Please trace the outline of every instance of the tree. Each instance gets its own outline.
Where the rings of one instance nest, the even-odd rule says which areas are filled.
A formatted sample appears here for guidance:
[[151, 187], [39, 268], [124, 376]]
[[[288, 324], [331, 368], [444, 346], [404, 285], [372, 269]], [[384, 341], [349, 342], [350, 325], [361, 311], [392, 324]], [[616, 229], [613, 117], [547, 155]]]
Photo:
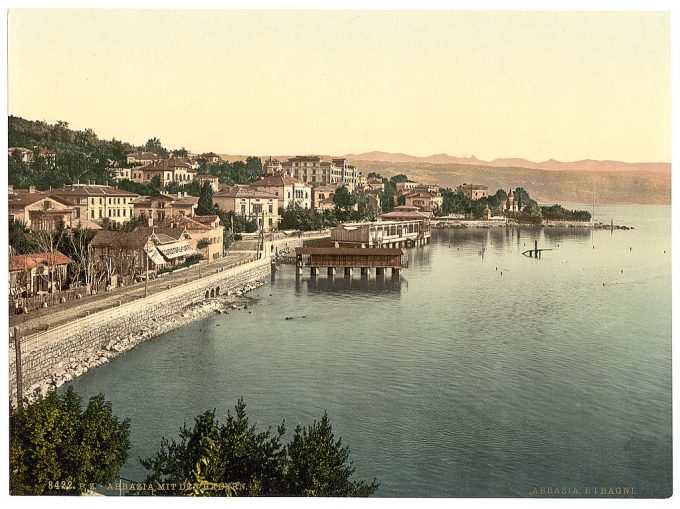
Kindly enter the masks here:
[[455, 192], [448, 188], [441, 191], [443, 199], [443, 203], [439, 212], [443, 215], [458, 214], [463, 214], [471, 212], [472, 208], [472, 201], [467, 198], [460, 192]]
[[349, 447], [343, 447], [341, 439], [335, 440], [331, 424], [325, 411], [322, 420], [304, 428], [298, 425], [291, 443], [287, 447], [289, 462], [286, 474], [289, 495], [337, 497], [357, 496], [366, 497], [374, 493], [378, 487], [375, 478], [369, 485], [364, 481], [351, 481], [350, 477], [354, 474], [355, 468], [349, 458]]
[[253, 220], [249, 220], [243, 216], [237, 214], [233, 211], [223, 211], [216, 205], [214, 213], [218, 215], [223, 226], [223, 243], [225, 247], [229, 247], [236, 236], [244, 232], [251, 233], [257, 231], [257, 223]]
[[188, 150], [183, 147], [181, 149], [177, 149], [172, 151], [171, 154], [173, 157], [186, 158], [189, 154]]
[[345, 212], [349, 212], [353, 207], [355, 202], [353, 197], [345, 185], [335, 190], [333, 197], [333, 202], [338, 210]]
[[263, 174], [263, 166], [260, 157], [247, 157], [246, 162], [247, 178], [249, 181], [248, 183], [254, 182], [262, 178]]
[[[195, 418], [193, 427], [183, 426], [180, 430], [179, 441], [162, 439], [160, 451], [153, 457], [141, 460], [142, 465], [151, 471], [145, 482], [155, 485], [171, 483], [180, 484], [212, 482], [218, 484], [236, 485], [242, 487], [237, 493], [241, 495], [285, 495], [283, 475], [285, 452], [281, 439], [285, 431], [283, 424], [273, 434], [271, 428], [264, 432], [256, 432], [256, 425], [250, 425], [245, 410], [245, 404], [241, 398], [235, 407], [235, 415], [228, 412], [226, 422], [221, 426], [215, 416], [215, 411], [207, 411]], [[166, 495], [178, 495], [189, 494], [178, 489], [173, 492], [161, 492]]]
[[213, 202], [213, 190], [210, 184], [206, 181], [201, 188], [197, 206], [196, 211], [196, 215], [211, 215], [215, 213], [215, 206]]
[[54, 288], [55, 283], [54, 278], [56, 272], [58, 278], [57, 282], [57, 290], [62, 290], [63, 284], [61, 271], [54, 271], [54, 253], [60, 250], [66, 241], [67, 235], [67, 230], [61, 221], [55, 231], [32, 231], [29, 235], [31, 242], [35, 248], [35, 252], [44, 253], [49, 253], [47, 266], [48, 268], [47, 275], [40, 275], [40, 278], [46, 280], [50, 289]]
[[65, 242], [62, 243], [61, 252], [70, 258], [74, 262], [69, 265], [69, 274], [71, 283], [79, 284], [80, 283], [91, 284], [94, 277], [94, 265], [89, 246], [95, 232], [89, 229], [82, 229], [79, 224], [77, 228], [68, 230], [65, 234]]
[[396, 184], [401, 182], [405, 182], [409, 180], [407, 175], [403, 174], [397, 174], [399, 175], [395, 175], [390, 178], [390, 182], [394, 185], [394, 189], [396, 189]]
[[127, 179], [123, 179], [119, 181], [118, 186], [119, 189], [135, 193], [144, 196], [148, 196], [152, 194], [150, 187], [148, 184], [133, 182]]
[[144, 227], [149, 225], [148, 217], [143, 212], [138, 216], [134, 216], [132, 217], [122, 225], [121, 230], [128, 232], [134, 231], [136, 227], [142, 226]]
[[162, 189], [160, 177], [159, 175], [155, 175], [150, 179], [149, 186], [149, 194], [152, 195], [158, 195], [161, 193]]
[[146, 150], [155, 154], [161, 158], [167, 158], [169, 154], [167, 150], [162, 146], [161, 142], [158, 138], [154, 137], [147, 141], [144, 147]]
[[36, 247], [30, 236], [29, 230], [23, 222], [19, 221], [10, 221], [8, 236], [12, 255], [28, 254], [35, 251]]
[[19, 151], [14, 151], [8, 158], [8, 183], [17, 188], [27, 188], [31, 185], [33, 185], [36, 179], [32, 168], [29, 163], [24, 162]]
[[[141, 460], [142, 465], [151, 471], [145, 483], [155, 485], [177, 485], [175, 492], [161, 491], [166, 495], [249, 495], [280, 496], [284, 495], [303, 496], [369, 496], [379, 487], [375, 480], [371, 483], [349, 480], [356, 470], [349, 458], [349, 447], [343, 447], [340, 438], [336, 441], [327, 415], [305, 428], [298, 426], [290, 444], [284, 447], [283, 440], [286, 431], [284, 422], [273, 431], [271, 427], [262, 432], [256, 431], [256, 424], [250, 425], [243, 400], [239, 399], [233, 415], [228, 411], [225, 424], [218, 423], [214, 410], [205, 412], [195, 418], [193, 427], [182, 426], [178, 441], [162, 438], [160, 451], [150, 458]], [[185, 485], [183, 492], [178, 485]], [[207, 489], [217, 486], [216, 490]]]
[[111, 404], [100, 394], [91, 398], [84, 411], [81, 406], [81, 398], [70, 388], [61, 396], [52, 391], [46, 398], [31, 405], [22, 412], [10, 408], [10, 495], [68, 495], [81, 494], [89, 490], [92, 484], [109, 483], [117, 477], [120, 469], [127, 459], [129, 447], [129, 419], [119, 420], [113, 413]]
[[366, 215], [368, 211], [368, 205], [366, 196], [365, 191], [362, 190], [353, 192], [353, 199], [357, 206], [357, 211], [362, 215]]
[[382, 178], [384, 190], [381, 197], [381, 209], [384, 213], [392, 211], [394, 206], [394, 196], [396, 193], [396, 182], [390, 179]]
[[543, 218], [550, 220], [559, 220], [582, 221], [586, 222], [591, 220], [591, 215], [588, 211], [582, 210], [569, 210], [557, 204], [554, 205], [541, 207], [541, 214]]
[[517, 187], [514, 193], [514, 197], [518, 204], [518, 210], [525, 211], [524, 209], [527, 208], [526, 212], [531, 214], [535, 214], [540, 209], [537, 202], [530, 197], [528, 192], [522, 187]]
[[337, 215], [334, 210], [331, 214], [320, 213], [315, 210], [301, 207], [297, 204], [292, 202], [284, 209], [279, 209], [281, 220], [279, 227], [285, 230], [300, 230], [305, 231], [320, 230], [327, 226], [334, 225], [338, 223]]

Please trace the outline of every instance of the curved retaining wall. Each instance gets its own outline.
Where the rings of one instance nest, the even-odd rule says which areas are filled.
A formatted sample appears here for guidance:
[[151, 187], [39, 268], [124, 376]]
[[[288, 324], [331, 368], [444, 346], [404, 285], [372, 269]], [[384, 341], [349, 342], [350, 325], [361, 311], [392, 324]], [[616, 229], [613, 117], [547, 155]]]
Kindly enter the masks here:
[[[229, 291], [234, 291], [257, 280], [271, 275], [271, 261], [266, 258], [212, 274], [201, 278], [123, 305], [93, 314], [29, 337], [23, 338], [21, 342], [23, 388], [25, 393], [32, 386], [45, 382], [65, 369], [69, 364], [82, 361], [99, 353], [112, 339], [135, 332], [153, 320], [170, 320], [188, 306], [205, 299], [206, 295], [215, 294], [219, 287], [219, 294], [225, 294]], [[9, 349], [10, 373], [10, 399], [16, 402], [16, 358], [13, 340]]]

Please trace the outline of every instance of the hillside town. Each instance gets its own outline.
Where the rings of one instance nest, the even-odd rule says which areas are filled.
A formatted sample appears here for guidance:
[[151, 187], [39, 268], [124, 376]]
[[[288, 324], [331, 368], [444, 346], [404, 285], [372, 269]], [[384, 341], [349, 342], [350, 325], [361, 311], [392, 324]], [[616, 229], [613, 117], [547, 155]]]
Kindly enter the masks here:
[[[73, 260], [57, 250], [13, 254], [10, 259], [10, 291], [17, 310], [23, 308], [17, 301], [45, 292], [61, 292], [68, 283], [105, 282], [107, 289], [138, 282], [147, 272], [152, 276], [199, 259], [208, 262], [221, 258], [225, 251], [225, 228], [232, 229], [234, 224], [223, 225], [219, 215], [198, 213], [199, 198], [181, 190], [174, 193], [164, 191], [142, 196], [118, 186], [91, 182], [76, 182], [57, 188], [40, 191], [33, 186], [23, 189], [8, 187], [9, 221], [22, 225], [26, 234], [37, 232], [50, 241], [60, 229], [93, 231], [89, 243], [88, 260]], [[263, 177], [249, 184], [232, 185], [220, 184], [219, 178], [209, 173], [199, 173], [200, 162], [208, 168], [221, 162], [221, 157], [214, 153], [162, 159], [153, 153], [141, 151], [127, 154], [127, 166], [111, 168], [112, 178], [118, 184], [124, 180], [145, 185], [154, 180], [164, 189], [174, 184], [182, 187], [198, 181], [201, 190], [209, 190], [213, 204], [219, 211], [233, 214], [254, 226], [253, 231], [271, 233], [279, 230], [284, 211], [298, 208], [321, 213], [336, 209], [335, 194], [341, 188], [364, 197], [365, 217], [382, 221], [415, 220], [426, 223], [442, 208], [443, 198], [438, 186], [409, 180], [397, 181], [389, 212], [383, 212], [385, 187], [391, 183], [375, 175], [364, 177], [358, 169], [343, 158], [322, 158], [318, 156], [298, 156], [282, 162], [269, 158], [263, 165]], [[55, 164], [55, 153], [42, 148], [10, 147], [8, 155], [30, 163], [34, 157], [47, 157], [50, 165]], [[82, 282], [66, 277], [65, 266], [81, 263], [85, 268], [77, 272], [97, 272], [95, 267], [102, 267], [100, 279], [89, 273]], [[473, 200], [488, 196], [488, 189], [484, 186], [462, 185], [458, 190]], [[507, 210], [516, 211], [510, 191]], [[359, 204], [355, 201], [348, 207], [356, 213], [359, 209]], [[484, 219], [492, 218], [487, 206]]]
[[[197, 154], [184, 150], [164, 156], [142, 148], [126, 154], [124, 164], [108, 161], [109, 182], [79, 181], [48, 189], [8, 187], [10, 231], [10, 314], [28, 313], [32, 308], [65, 303], [77, 291], [78, 298], [138, 283], [197, 263], [208, 264], [222, 258], [233, 243], [247, 237], [259, 239], [258, 248], [263, 249], [265, 237], [271, 240], [306, 230], [317, 230], [331, 239], [329, 245], [340, 246], [335, 237], [341, 230], [367, 228], [381, 230], [354, 247], [401, 247], [403, 243], [383, 241], [381, 224], [393, 226], [392, 231], [429, 232], [431, 226], [461, 225], [464, 220], [501, 224], [521, 217], [531, 220], [541, 210], [522, 188], [490, 194], [487, 185], [463, 183], [455, 189], [441, 189], [437, 184], [414, 181], [402, 174], [387, 178], [375, 173], [365, 174], [345, 158], [308, 155], [291, 157], [282, 161], [272, 158], [247, 158], [254, 168], [248, 183], [227, 183], [218, 171], [226, 162], [215, 152]], [[9, 161], [33, 166], [37, 162], [54, 170], [59, 160], [55, 151], [37, 146], [33, 148], [9, 147]]]

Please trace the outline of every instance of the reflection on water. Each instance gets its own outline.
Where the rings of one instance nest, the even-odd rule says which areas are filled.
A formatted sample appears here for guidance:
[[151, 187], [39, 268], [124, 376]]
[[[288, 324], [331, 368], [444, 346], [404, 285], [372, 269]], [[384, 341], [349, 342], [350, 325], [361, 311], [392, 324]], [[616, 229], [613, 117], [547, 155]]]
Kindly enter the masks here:
[[304, 276], [300, 275], [295, 278], [295, 286], [296, 292], [300, 293], [305, 291], [314, 292], [343, 292], [347, 293], [354, 292], [364, 293], [383, 292], [400, 292], [403, 283], [407, 288], [408, 283], [404, 277], [400, 276], [387, 275], [383, 276], [368, 275], [353, 275], [349, 276], [336, 274], [335, 276]]
[[494, 227], [489, 228], [445, 229], [434, 229], [432, 235], [433, 240], [448, 244], [452, 247], [458, 247], [462, 245], [476, 244], [487, 249], [494, 246], [496, 250], [504, 250], [509, 246], [514, 244], [520, 247], [534, 247], [534, 241], [539, 241], [539, 247], [551, 248], [562, 242], [572, 242], [581, 244], [590, 243], [594, 232], [588, 228], [565, 228], [561, 227], [543, 228], [508, 228]]

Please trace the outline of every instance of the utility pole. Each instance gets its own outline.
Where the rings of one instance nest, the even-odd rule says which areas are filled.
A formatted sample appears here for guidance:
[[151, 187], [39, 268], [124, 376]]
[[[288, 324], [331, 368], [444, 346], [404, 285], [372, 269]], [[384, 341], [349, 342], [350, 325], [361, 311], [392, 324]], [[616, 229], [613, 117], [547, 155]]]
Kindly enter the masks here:
[[149, 266], [148, 262], [149, 254], [144, 250], [145, 255], [146, 267], [145, 288], [144, 297], [148, 297], [148, 288], [149, 270]]
[[16, 376], [17, 402], [17, 407], [19, 412], [23, 412], [23, 391], [22, 370], [21, 347], [21, 343], [19, 329], [18, 327], [14, 327], [15, 356], [15, 372]]

